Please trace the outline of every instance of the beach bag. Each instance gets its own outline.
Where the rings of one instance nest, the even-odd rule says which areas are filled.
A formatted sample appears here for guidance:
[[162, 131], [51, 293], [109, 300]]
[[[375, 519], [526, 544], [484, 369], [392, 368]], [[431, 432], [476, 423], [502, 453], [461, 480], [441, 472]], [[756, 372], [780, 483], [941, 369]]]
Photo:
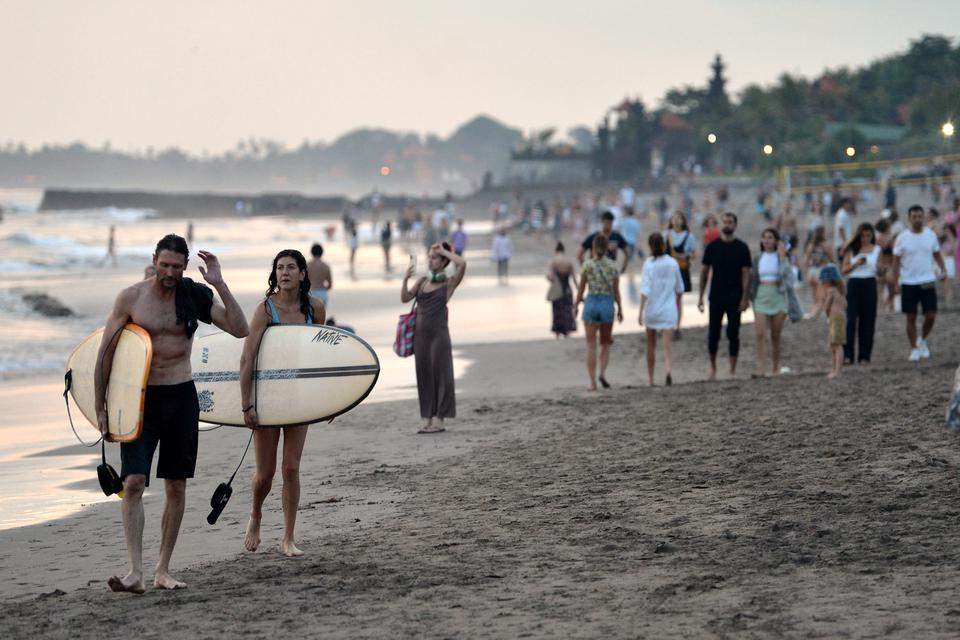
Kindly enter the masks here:
[[396, 354], [401, 357], [408, 357], [414, 354], [414, 343], [415, 329], [417, 313], [416, 302], [414, 302], [409, 313], [400, 315], [397, 325], [395, 341], [393, 345], [393, 349]]
[[549, 302], [554, 302], [562, 298], [563, 291], [556, 273], [553, 273], [554, 277], [549, 286], [546, 296], [546, 300]]
[[673, 234], [671, 230], [668, 234], [669, 254], [676, 260], [682, 272], [689, 268], [689, 261], [687, 256], [686, 247], [689, 237], [689, 232], [688, 232], [680, 246], [680, 251], [673, 244]]

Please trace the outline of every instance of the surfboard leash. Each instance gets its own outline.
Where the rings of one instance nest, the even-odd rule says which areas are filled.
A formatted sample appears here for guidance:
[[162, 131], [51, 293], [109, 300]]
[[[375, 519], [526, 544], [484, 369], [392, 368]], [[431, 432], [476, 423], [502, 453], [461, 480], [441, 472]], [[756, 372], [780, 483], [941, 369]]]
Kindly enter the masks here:
[[[251, 445], [255, 430], [251, 429], [247, 444], [235, 470], [226, 483], [221, 483], [214, 492], [210, 501], [211, 511], [207, 517], [208, 524], [212, 525], [216, 523], [220, 515], [226, 506], [232, 494], [232, 484], [243, 463]], [[254, 358], [252, 370], [253, 398], [254, 407], [256, 407], [258, 394], [257, 390], [258, 378], [257, 373], [260, 353], [264, 331], [259, 340]]]
[[65, 388], [63, 393], [69, 425], [79, 443], [86, 448], [91, 448], [102, 442], [103, 438], [102, 435], [96, 440], [91, 443], [84, 442], [78, 433], [73, 422], [68, 397], [69, 392], [72, 387], [72, 369], [68, 369], [64, 377]]

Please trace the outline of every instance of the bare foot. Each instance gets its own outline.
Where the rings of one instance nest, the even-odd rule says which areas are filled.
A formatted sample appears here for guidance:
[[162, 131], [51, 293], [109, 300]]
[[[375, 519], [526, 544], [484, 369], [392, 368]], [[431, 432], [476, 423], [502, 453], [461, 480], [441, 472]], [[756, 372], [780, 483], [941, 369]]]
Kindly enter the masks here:
[[829, 379], [834, 379], [838, 377], [840, 375], [839, 374], [835, 372], [832, 372], [827, 375], [828, 380]]
[[244, 546], [247, 551], [252, 552], [256, 551], [261, 541], [260, 534], [260, 519], [256, 519], [251, 516], [248, 523], [244, 542]]
[[284, 556], [289, 557], [298, 557], [304, 555], [304, 552], [297, 547], [296, 546], [293, 541], [289, 541], [283, 540], [280, 545], [280, 549]]
[[708, 376], [708, 381], [712, 381], [716, 380], [716, 375], [717, 373], [715, 368], [711, 368], [709, 371]]
[[142, 594], [146, 591], [143, 583], [142, 576], [133, 576], [133, 574], [129, 574], [123, 578], [116, 576], [111, 576], [107, 582], [109, 588], [114, 592], [126, 592], [136, 594]]
[[154, 588], [159, 589], [177, 590], [187, 588], [186, 583], [176, 580], [166, 572], [159, 572], [155, 574], [154, 584]]

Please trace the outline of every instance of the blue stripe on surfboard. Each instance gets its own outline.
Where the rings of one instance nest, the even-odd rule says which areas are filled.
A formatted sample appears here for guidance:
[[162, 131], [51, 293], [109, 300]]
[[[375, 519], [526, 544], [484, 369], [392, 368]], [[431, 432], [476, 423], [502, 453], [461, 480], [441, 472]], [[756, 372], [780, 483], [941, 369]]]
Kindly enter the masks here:
[[[371, 375], [376, 375], [380, 368], [376, 365], [361, 365], [363, 366], [290, 369], [273, 369], [256, 371], [256, 380], [270, 380], [301, 379]], [[193, 378], [195, 382], [222, 382], [237, 381], [241, 378], [239, 371], [220, 371], [218, 372], [206, 372], [195, 374]]]

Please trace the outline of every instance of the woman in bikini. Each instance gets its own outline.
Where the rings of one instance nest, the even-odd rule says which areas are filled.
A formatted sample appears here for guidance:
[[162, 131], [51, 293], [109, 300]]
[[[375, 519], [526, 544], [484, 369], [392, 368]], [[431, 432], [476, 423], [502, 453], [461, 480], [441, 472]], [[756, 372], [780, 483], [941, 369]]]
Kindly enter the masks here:
[[276, 468], [278, 445], [283, 435], [282, 475], [283, 479], [282, 500], [284, 519], [284, 532], [280, 547], [281, 552], [288, 557], [300, 556], [303, 552], [295, 546], [294, 534], [300, 494], [299, 470], [308, 424], [279, 428], [260, 428], [252, 391], [253, 364], [264, 332], [270, 325], [287, 324], [325, 324], [325, 310], [321, 301], [309, 295], [311, 286], [305, 258], [299, 251], [287, 249], [278, 253], [273, 262], [265, 298], [253, 311], [249, 335], [245, 340], [240, 369], [241, 398], [246, 426], [255, 430], [253, 436], [256, 459], [256, 468], [252, 482], [252, 506], [244, 544], [248, 551], [255, 551], [259, 546], [263, 502], [271, 490]]

